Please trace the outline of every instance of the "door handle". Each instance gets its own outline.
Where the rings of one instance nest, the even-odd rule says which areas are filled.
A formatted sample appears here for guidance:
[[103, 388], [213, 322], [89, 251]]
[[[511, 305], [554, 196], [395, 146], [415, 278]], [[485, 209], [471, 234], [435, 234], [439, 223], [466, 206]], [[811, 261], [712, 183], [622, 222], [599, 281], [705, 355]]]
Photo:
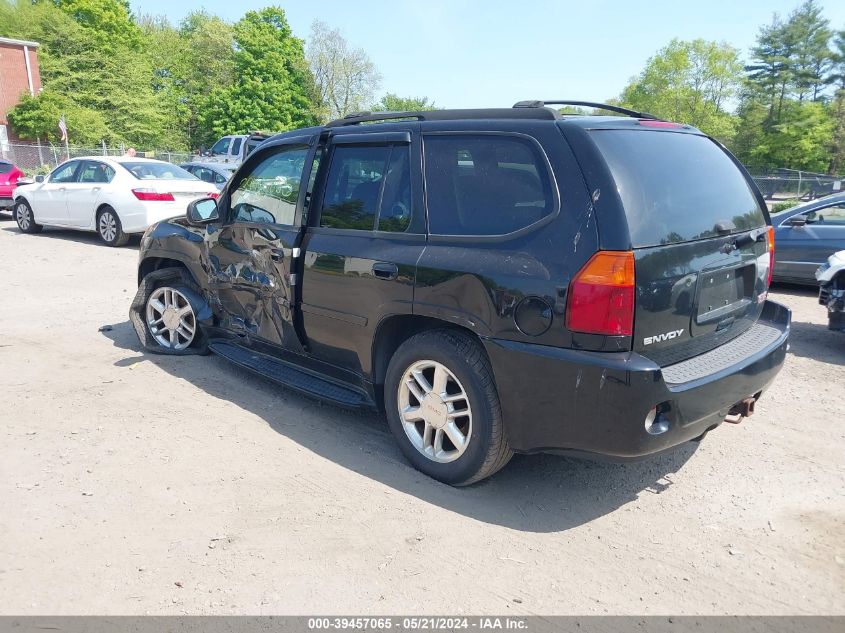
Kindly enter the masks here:
[[373, 264], [372, 269], [374, 276], [380, 279], [390, 280], [398, 278], [398, 266], [395, 264], [387, 262], [377, 262]]
[[64, 187], [59, 187], [58, 190], [59, 191], [61, 192], [66, 190], [66, 188]]
[[101, 187], [97, 186], [99, 187], [93, 187], [92, 190], [94, 192], [100, 191]]

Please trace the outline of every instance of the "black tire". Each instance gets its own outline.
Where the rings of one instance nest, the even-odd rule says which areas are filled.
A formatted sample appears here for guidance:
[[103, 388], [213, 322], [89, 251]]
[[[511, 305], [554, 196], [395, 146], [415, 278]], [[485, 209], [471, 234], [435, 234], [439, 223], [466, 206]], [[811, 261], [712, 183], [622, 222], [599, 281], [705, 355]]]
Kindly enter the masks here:
[[39, 233], [43, 230], [43, 226], [35, 222], [34, 215], [30, 206], [27, 201], [23, 199], [17, 200], [13, 209], [13, 216], [20, 231], [24, 233], [33, 234]]
[[[169, 355], [204, 355], [209, 353], [207, 337], [199, 320], [206, 316], [207, 308], [201, 291], [193, 281], [187, 271], [181, 268], [165, 268], [147, 274], [142, 281], [130, 308], [130, 319], [144, 348], [151, 352]], [[195, 325], [195, 335], [189, 346], [183, 349], [175, 349], [162, 346], [148, 325], [146, 317], [147, 304], [151, 296], [160, 288], [172, 288], [187, 298], [193, 308]]]
[[100, 239], [107, 245], [111, 247], [119, 247], [125, 245], [129, 239], [129, 235], [123, 232], [121, 222], [117, 213], [112, 207], [106, 206], [97, 213], [95, 228]]
[[[389, 426], [404, 455], [417, 469], [437, 480], [455, 486], [466, 486], [491, 476], [507, 464], [513, 454], [506, 437], [499, 398], [490, 364], [480, 343], [469, 335], [456, 330], [441, 329], [424, 332], [412, 337], [403, 343], [390, 360], [384, 386], [385, 412]], [[399, 389], [404, 374], [413, 364], [424, 360], [433, 361], [446, 367], [462, 385], [472, 412], [472, 424], [466, 451], [455, 460], [447, 463], [439, 463], [421, 453], [410, 440], [404, 429], [399, 411]]]

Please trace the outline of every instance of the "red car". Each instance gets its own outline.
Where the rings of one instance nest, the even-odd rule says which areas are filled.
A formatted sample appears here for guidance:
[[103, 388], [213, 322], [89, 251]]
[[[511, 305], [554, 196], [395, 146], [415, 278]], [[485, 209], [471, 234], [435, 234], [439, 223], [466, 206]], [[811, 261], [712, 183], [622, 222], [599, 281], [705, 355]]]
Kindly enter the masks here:
[[0, 211], [6, 210], [12, 212], [14, 204], [14, 192], [19, 180], [25, 177], [24, 173], [12, 163], [6, 160], [0, 159]]

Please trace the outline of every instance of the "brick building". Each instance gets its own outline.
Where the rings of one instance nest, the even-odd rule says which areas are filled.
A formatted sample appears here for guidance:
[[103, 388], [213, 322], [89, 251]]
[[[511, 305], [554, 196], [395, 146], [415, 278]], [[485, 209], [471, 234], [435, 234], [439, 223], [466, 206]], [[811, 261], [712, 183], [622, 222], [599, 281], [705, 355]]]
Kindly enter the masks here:
[[37, 54], [38, 43], [0, 37], [0, 151], [4, 150], [11, 137], [7, 116], [9, 111], [19, 103], [21, 96], [26, 93], [33, 95], [38, 94], [41, 89], [40, 73]]

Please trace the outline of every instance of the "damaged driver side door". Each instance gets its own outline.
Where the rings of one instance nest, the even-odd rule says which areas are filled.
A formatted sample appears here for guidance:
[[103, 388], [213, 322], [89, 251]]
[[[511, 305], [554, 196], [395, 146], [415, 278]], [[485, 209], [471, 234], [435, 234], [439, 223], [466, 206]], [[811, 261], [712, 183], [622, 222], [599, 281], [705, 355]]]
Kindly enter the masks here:
[[303, 174], [313, 158], [317, 137], [303, 136], [274, 143], [255, 152], [237, 173], [221, 200], [221, 224], [209, 227], [206, 235], [209, 271], [209, 286], [217, 300], [213, 306], [220, 326], [240, 339], [241, 344], [261, 348], [269, 346], [270, 353], [285, 350], [302, 353], [302, 346], [294, 326], [296, 301], [296, 278], [294, 264], [299, 248], [305, 190], [302, 186]]

